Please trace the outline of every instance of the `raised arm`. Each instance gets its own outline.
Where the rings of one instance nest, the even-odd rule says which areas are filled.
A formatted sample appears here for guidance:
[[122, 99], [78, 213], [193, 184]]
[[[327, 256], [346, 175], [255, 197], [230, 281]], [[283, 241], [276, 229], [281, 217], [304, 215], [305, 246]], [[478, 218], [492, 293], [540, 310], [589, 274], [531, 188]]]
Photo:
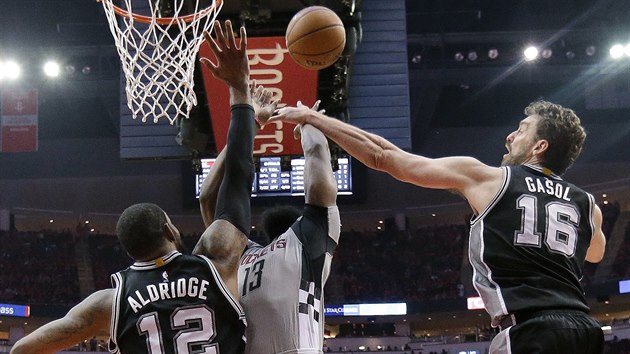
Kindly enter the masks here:
[[[217, 157], [213, 166], [209, 173], [204, 180], [201, 187], [199, 200], [201, 213], [206, 229], [214, 220], [219, 188], [223, 179], [225, 162], [225, 157], [226, 149], [223, 149]], [[249, 86], [256, 119], [258, 123], [264, 125], [271, 116], [277, 105], [277, 101], [273, 100], [271, 92], [265, 89], [261, 86], [257, 86], [255, 82]]]
[[216, 64], [204, 57], [200, 60], [215, 77], [224, 81], [228, 86], [230, 95], [231, 115], [225, 157], [225, 163], [223, 179], [218, 192], [215, 219], [202, 235], [193, 252], [207, 256], [217, 268], [222, 278], [234, 296], [238, 296], [236, 281], [239, 258], [246, 244], [250, 221], [250, 195], [253, 170], [253, 139], [255, 131], [254, 111], [251, 105], [251, 96], [248, 88], [249, 66], [246, 53], [247, 39], [244, 27], [240, 28], [240, 43], [237, 44], [229, 19], [225, 24], [225, 32], [218, 21], [214, 23], [214, 33], [216, 38], [211, 38], [207, 33], [203, 33], [216, 59]]
[[96, 335], [109, 333], [113, 296], [113, 289], [107, 289], [95, 292], [73, 308], [62, 318], [51, 322], [37, 329], [33, 332], [19, 340], [13, 347], [10, 352], [12, 354], [34, 354], [32, 353], [45, 354], [54, 353], [70, 347], [84, 340]]
[[480, 185], [484, 185], [483, 189], [487, 189], [486, 182], [495, 185], [497, 191], [501, 176], [501, 169], [488, 166], [471, 157], [453, 157], [434, 159], [412, 154], [404, 151], [382, 137], [369, 133], [351, 125], [304, 107], [284, 107], [279, 110], [277, 115], [271, 118], [269, 122], [279, 120], [294, 124], [308, 124], [313, 125], [347, 152], [369, 167], [389, 174], [399, 180], [427, 188], [456, 190], [466, 197], [474, 208], [480, 210], [493, 196], [479, 196]]
[[302, 126], [297, 126], [301, 136], [301, 142], [305, 158], [304, 179], [306, 204], [328, 207], [336, 204], [337, 191], [337, 187], [331, 164], [331, 157], [327, 139], [321, 131], [311, 125], [307, 124]]
[[203, 221], [206, 228], [210, 226], [214, 220], [214, 217], [216, 209], [216, 200], [217, 202], [219, 188], [223, 179], [225, 168], [225, 161], [226, 149], [223, 149], [216, 159], [213, 166], [201, 185], [199, 198], [200, 210]]

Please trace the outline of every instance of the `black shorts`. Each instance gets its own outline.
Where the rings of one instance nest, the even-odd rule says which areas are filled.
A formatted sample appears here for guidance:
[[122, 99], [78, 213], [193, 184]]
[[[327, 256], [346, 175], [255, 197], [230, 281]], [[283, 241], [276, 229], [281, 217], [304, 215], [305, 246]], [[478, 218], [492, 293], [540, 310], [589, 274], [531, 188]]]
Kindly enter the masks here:
[[555, 310], [538, 312], [535, 316], [515, 325], [505, 328], [493, 339], [490, 348], [489, 354], [603, 354], [604, 336], [600, 324], [587, 314], [577, 311], [565, 311]]

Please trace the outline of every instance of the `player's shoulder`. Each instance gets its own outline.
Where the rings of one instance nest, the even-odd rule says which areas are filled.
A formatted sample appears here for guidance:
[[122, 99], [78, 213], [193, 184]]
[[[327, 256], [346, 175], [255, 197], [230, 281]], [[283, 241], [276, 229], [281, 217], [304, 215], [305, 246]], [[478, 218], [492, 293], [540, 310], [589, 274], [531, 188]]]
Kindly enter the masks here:
[[90, 312], [99, 313], [103, 315], [110, 315], [112, 307], [112, 303], [115, 297], [116, 291], [113, 287], [112, 288], [99, 290], [93, 293], [86, 298], [78, 305], [75, 307]]

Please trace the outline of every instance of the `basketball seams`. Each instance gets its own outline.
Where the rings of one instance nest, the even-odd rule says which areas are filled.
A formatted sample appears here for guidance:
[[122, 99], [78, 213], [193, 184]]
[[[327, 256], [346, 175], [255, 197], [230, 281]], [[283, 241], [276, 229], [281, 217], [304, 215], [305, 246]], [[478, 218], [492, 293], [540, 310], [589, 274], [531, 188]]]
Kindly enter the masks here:
[[325, 55], [336, 51], [341, 47], [343, 47], [345, 44], [345, 40], [343, 41], [341, 41], [337, 46], [330, 50], [325, 52], [311, 53], [303, 53], [295, 51], [291, 52], [294, 54], [299, 55], [312, 57]]
[[286, 34], [286, 38], [290, 38], [292, 32], [298, 22], [302, 19], [306, 17], [311, 14], [319, 12], [327, 12], [332, 10], [325, 7], [319, 6], [312, 6], [304, 9], [293, 17], [290, 22], [287, 28]]
[[[306, 61], [323, 56], [324, 56], [329, 53], [336, 51], [340, 54], [342, 51], [345, 44], [345, 41], [344, 43], [340, 43], [337, 47], [329, 52], [321, 54], [301, 54], [297, 53], [291, 54], [294, 59], [298, 62]], [[303, 63], [302, 65], [309, 65], [310, 68], [318, 70], [326, 67], [330, 65], [311, 65]], [[336, 58], [333, 62], [333, 63], [336, 62]], [[339, 55], [334, 55], [337, 56]]]
[[[296, 26], [296, 24], [310, 16], [318, 16], [317, 12], [322, 12], [320, 13], [327, 14], [333, 11], [326, 7], [318, 6], [312, 6], [312, 8], [307, 8], [303, 10], [310, 10], [303, 13], [298, 13], [298, 15], [292, 18], [287, 27], [286, 37], [287, 39], [291, 38], [291, 35]], [[316, 32], [325, 28], [320, 28], [314, 32], [304, 33], [297, 39], [294, 39], [293, 42], [297, 41], [303, 37]], [[325, 27], [326, 28], [337, 26], [344, 27], [342, 22], [336, 23], [329, 26]], [[321, 21], [324, 19], [323, 18], [317, 19]], [[287, 40], [287, 46], [289, 46], [289, 42]]]
[[[328, 26], [319, 28], [311, 32], [305, 33], [300, 37], [296, 39], [294, 39], [291, 43], [287, 43], [287, 49], [291, 49], [288, 47], [292, 47], [309, 36], [329, 29], [337, 27], [342, 27], [345, 33], [345, 29], [344, 27], [337, 24], [336, 24]], [[342, 42], [345, 42], [345, 37], [344, 37]], [[320, 53], [323, 54], [325, 53]]]

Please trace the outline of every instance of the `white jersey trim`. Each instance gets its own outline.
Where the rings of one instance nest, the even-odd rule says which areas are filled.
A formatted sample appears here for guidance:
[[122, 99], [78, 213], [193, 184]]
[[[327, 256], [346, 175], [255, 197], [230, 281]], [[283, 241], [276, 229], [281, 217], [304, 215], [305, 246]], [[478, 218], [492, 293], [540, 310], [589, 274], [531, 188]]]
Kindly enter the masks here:
[[216, 281], [219, 288], [226, 298], [230, 303], [239, 316], [239, 319], [245, 321], [245, 315], [243, 310], [240, 304], [233, 296], [227, 288], [216, 268], [210, 259], [203, 255], [197, 255], [208, 263], [210, 269]]
[[130, 266], [131, 269], [138, 270], [146, 270], [158, 268], [170, 262], [177, 257], [181, 255], [181, 253], [177, 251], [174, 251], [166, 255], [150, 261], [136, 262]]
[[112, 312], [111, 323], [110, 340], [115, 346], [111, 352], [114, 353], [121, 353], [117, 342], [117, 332], [118, 322], [120, 315], [120, 303], [122, 294], [123, 286], [122, 282], [123, 282], [122, 276], [120, 272], [113, 273], [111, 277], [115, 287], [115, 291], [112, 304]]
[[[494, 292], [503, 315], [507, 315], [508, 313], [500, 287], [492, 278], [492, 271], [484, 260], [485, 249], [484, 236], [484, 226], [483, 219], [496, 205], [503, 196], [508, 188], [511, 178], [511, 169], [505, 166], [500, 168], [503, 170], [503, 179], [502, 184], [499, 190], [487, 207], [475, 218], [471, 221], [470, 242], [474, 242], [473, 237], [478, 238], [479, 245], [478, 264], [476, 259], [473, 255], [473, 248], [469, 246], [469, 257], [473, 270], [473, 285], [480, 296], [487, 295], [492, 291]], [[486, 273], [481, 276], [485, 277], [492, 286], [492, 289], [484, 287], [482, 292], [480, 288], [481, 284], [477, 284], [478, 272], [473, 262], [479, 266], [483, 267]], [[500, 317], [496, 317], [492, 319], [492, 326], [497, 328]], [[493, 314], [488, 308], [491, 304], [486, 303], [486, 311], [492, 316]], [[488, 299], [484, 299], [486, 302]]]
[[531, 164], [523, 164], [523, 166], [526, 166], [537, 171], [541, 173], [547, 177], [550, 177], [557, 180], [562, 180], [562, 178], [558, 175], [554, 173], [550, 170], [546, 168], [539, 166]]
[[484, 218], [492, 209], [504, 195], [511, 179], [511, 171], [509, 167], [504, 166], [500, 168], [503, 170], [503, 179], [502, 184], [496, 194], [491, 201], [485, 208], [482, 212], [471, 220], [471, 225], [475, 224], [478, 221]]
[[594, 198], [590, 193], [586, 193], [588, 197], [589, 201], [589, 224], [591, 228], [591, 239], [595, 234], [595, 230], [596, 232], [594, 219], [595, 211], [595, 202]]
[[341, 227], [340, 215], [338, 207], [335, 205], [327, 208], [328, 210], [328, 236], [338, 244], [339, 242]]

